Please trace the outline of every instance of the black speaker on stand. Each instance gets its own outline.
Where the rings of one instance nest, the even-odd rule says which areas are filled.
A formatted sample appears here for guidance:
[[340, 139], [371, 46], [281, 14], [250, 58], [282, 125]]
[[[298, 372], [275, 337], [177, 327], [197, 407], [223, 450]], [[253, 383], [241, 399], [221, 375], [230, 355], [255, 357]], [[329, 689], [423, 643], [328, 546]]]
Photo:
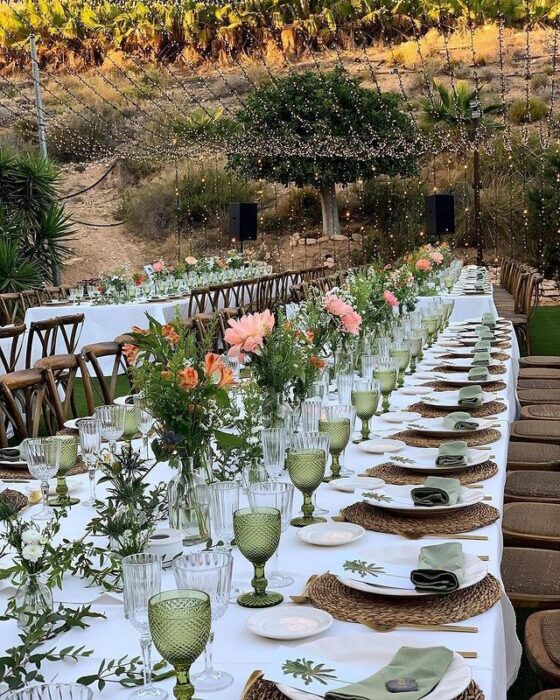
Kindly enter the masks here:
[[454, 194], [435, 194], [425, 197], [425, 227], [427, 238], [432, 241], [438, 238], [442, 235], [455, 232]]
[[246, 202], [229, 203], [229, 231], [230, 235], [240, 242], [241, 250], [243, 254], [244, 241], [248, 240], [253, 241], [257, 241], [257, 204]]

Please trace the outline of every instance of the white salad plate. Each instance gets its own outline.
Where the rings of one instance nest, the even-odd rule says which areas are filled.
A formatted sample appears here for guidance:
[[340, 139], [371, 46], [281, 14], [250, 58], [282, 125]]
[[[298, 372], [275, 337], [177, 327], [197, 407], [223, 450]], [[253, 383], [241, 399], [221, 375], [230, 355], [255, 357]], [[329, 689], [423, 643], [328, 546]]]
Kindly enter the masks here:
[[350, 477], [337, 479], [328, 482], [328, 487], [338, 491], [349, 493], [353, 493], [357, 489], [373, 490], [382, 487], [385, 483], [382, 479], [371, 477]]
[[316, 635], [329, 629], [333, 623], [333, 617], [327, 612], [315, 608], [298, 605], [285, 605], [262, 610], [249, 616], [246, 621], [247, 628], [256, 635], [278, 640], [292, 640], [301, 639]]
[[344, 522], [328, 522], [313, 524], [299, 529], [297, 535], [300, 540], [308, 544], [319, 546], [333, 547], [345, 545], [353, 542], [364, 536], [365, 532], [364, 528], [355, 524]]
[[403, 441], [391, 439], [385, 439], [381, 438], [377, 439], [369, 440], [362, 442], [357, 445], [360, 450], [372, 454], [382, 454], [388, 452], [398, 452], [407, 446]]

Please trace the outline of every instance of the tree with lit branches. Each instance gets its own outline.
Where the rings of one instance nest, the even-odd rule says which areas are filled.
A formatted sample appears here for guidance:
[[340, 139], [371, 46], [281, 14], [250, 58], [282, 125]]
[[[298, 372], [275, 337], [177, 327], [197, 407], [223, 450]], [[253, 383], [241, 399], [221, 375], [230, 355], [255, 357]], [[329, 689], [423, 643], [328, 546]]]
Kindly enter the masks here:
[[324, 235], [331, 237], [341, 232], [336, 197], [336, 184], [343, 185], [381, 175], [414, 175], [421, 149], [415, 126], [410, 118], [401, 110], [398, 95], [364, 88], [341, 68], [328, 72], [308, 71], [296, 73], [265, 83], [247, 98], [244, 106], [237, 114], [239, 129], [229, 147], [228, 166], [250, 179], [261, 179], [284, 184], [309, 185], [317, 188], [321, 198]]

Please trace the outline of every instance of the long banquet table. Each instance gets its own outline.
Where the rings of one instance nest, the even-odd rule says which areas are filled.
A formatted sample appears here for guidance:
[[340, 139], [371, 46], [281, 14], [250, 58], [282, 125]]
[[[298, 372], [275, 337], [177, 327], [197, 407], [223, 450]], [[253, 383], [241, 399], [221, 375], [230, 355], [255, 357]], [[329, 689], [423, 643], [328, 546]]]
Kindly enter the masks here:
[[[515, 617], [510, 603], [504, 595], [500, 604], [462, 623], [478, 627], [476, 634], [399, 630], [385, 633], [373, 632], [359, 625], [337, 621], [322, 636], [354, 635], [369, 634], [375, 644], [384, 645], [391, 636], [406, 636], [406, 643], [422, 642], [431, 645], [444, 645], [452, 649], [477, 651], [477, 658], [469, 661], [474, 679], [483, 690], [486, 700], [505, 700], [507, 688], [516, 677], [520, 662], [521, 648], [515, 633]], [[78, 664], [68, 663], [47, 664], [43, 671], [47, 680], [68, 681], [96, 671], [102, 658], [118, 658], [126, 653], [132, 656], [139, 654], [138, 634], [123, 616], [122, 597], [85, 586], [80, 580], [65, 579], [63, 589], [55, 591], [55, 600], [70, 604], [92, 603], [95, 610], [104, 612], [108, 619], [94, 621], [87, 631], [73, 630], [55, 641], [58, 648], [72, 644], [83, 644], [94, 650], [92, 658], [80, 660]], [[231, 603], [224, 617], [215, 624], [216, 637], [214, 655], [216, 668], [229, 671], [234, 677], [234, 685], [225, 690], [202, 696], [219, 700], [239, 700], [247, 677], [256, 669], [267, 670], [279, 645], [295, 647], [308, 641], [278, 642], [253, 635], [245, 626], [246, 619], [254, 612]], [[295, 582], [292, 586], [281, 590], [285, 598], [284, 605], [291, 605], [289, 596], [301, 593], [309, 576], [326, 572], [334, 562], [371, 547], [392, 546], [398, 547], [407, 541], [399, 536], [368, 531], [360, 541], [340, 547], [326, 548], [309, 545], [298, 539], [298, 530], [290, 526], [282, 537], [279, 550], [281, 570], [293, 574]], [[515, 336], [512, 332], [511, 358], [507, 360], [506, 389], [498, 393], [509, 408], [499, 416], [502, 438], [491, 446], [499, 471], [495, 476], [483, 483], [485, 495], [491, 497], [490, 504], [502, 511], [510, 421], [516, 414], [515, 379], [518, 351]], [[475, 532], [488, 537], [486, 541], [462, 541], [464, 552], [488, 556], [488, 570], [499, 579], [502, 548], [501, 523], [498, 521]], [[338, 514], [339, 509], [354, 502], [356, 498], [322, 484], [317, 493], [317, 504], [328, 509], [330, 516]], [[387, 457], [362, 453], [356, 445], [349, 444], [345, 465], [357, 473], [384, 461]], [[81, 505], [73, 506], [60, 535], [76, 538], [94, 511]], [[248, 562], [234, 548], [234, 582], [246, 591], [252, 573]], [[2, 623], [2, 639], [6, 648], [17, 642], [17, 631], [14, 622]], [[103, 694], [95, 690], [95, 697], [125, 698], [131, 691], [113, 684]], [[390, 401], [393, 407], [401, 409], [419, 399], [396, 392]], [[373, 421], [374, 434], [386, 437], [395, 430], [380, 417]], [[153, 481], [166, 480], [173, 474], [169, 465], [159, 464], [152, 474]], [[76, 495], [83, 499], [87, 498], [87, 476], [77, 477]], [[175, 588], [172, 573], [164, 571], [162, 589]], [[0, 590], [0, 600], [4, 602], [13, 589], [6, 582]], [[441, 543], [439, 539], [423, 538], [417, 546]], [[480, 316], [479, 306], [472, 298], [471, 317]], [[427, 380], [413, 376], [407, 378], [406, 384], [419, 384]], [[294, 515], [299, 509], [301, 500], [297, 490], [294, 496]], [[417, 370], [424, 371], [433, 353], [426, 351], [425, 361]], [[200, 658], [193, 668], [197, 671], [203, 665]], [[172, 680], [162, 683], [171, 692]], [[98, 495], [103, 495], [103, 486], [98, 486]]]

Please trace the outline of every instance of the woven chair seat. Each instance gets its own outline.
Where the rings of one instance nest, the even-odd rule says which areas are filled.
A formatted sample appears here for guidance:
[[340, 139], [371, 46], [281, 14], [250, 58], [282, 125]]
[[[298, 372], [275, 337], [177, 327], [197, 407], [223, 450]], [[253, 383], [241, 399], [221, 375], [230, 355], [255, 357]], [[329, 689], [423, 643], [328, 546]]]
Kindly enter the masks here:
[[515, 441], [521, 440], [526, 441], [560, 444], [560, 420], [519, 420], [511, 424], [510, 433], [510, 440]]
[[540, 404], [560, 404], [560, 389], [530, 389], [532, 388], [522, 389], [518, 388], [517, 395], [521, 406]]
[[506, 313], [505, 316], [514, 326], [519, 325], [526, 325], [528, 321], [528, 317], [524, 314]]
[[560, 390], [560, 380], [546, 379], [523, 379], [518, 379], [517, 387], [521, 389], [533, 389]]
[[[545, 685], [560, 685], [560, 611], [548, 610], [534, 613], [527, 618], [525, 629], [524, 644], [525, 652], [530, 665], [534, 672]], [[534, 700], [560, 700], [560, 689], [541, 692], [532, 699]]]
[[528, 356], [520, 358], [519, 362], [521, 367], [541, 367], [560, 368], [560, 356], [550, 356], [528, 355]]
[[504, 547], [501, 565], [502, 579], [506, 593], [514, 607], [520, 607], [548, 609], [560, 607], [560, 552], [548, 549], [533, 549], [521, 547]]
[[518, 378], [521, 379], [543, 379], [560, 380], [560, 369], [550, 368], [527, 367], [527, 368], [522, 367], [519, 371]]
[[548, 503], [524, 502], [505, 504], [502, 522], [502, 530], [505, 544], [509, 546], [518, 546], [537, 547], [549, 549], [560, 549], [560, 505]]
[[539, 404], [537, 405], [530, 405], [522, 407], [520, 417], [523, 420], [541, 420], [545, 421], [556, 420], [560, 420], [560, 405], [556, 404]]
[[535, 470], [531, 471], [523, 470], [518, 471], [510, 471], [506, 477], [505, 490], [504, 494], [506, 502], [528, 502], [535, 501], [541, 503], [543, 502], [560, 504], [560, 472], [553, 471]]
[[542, 691], [533, 696], [530, 700], [560, 700], [560, 689], [552, 689], [550, 690]]
[[560, 469], [560, 445], [556, 445], [537, 443], [515, 442], [510, 442], [508, 448], [507, 468], [509, 471], [520, 470], [553, 470]]

